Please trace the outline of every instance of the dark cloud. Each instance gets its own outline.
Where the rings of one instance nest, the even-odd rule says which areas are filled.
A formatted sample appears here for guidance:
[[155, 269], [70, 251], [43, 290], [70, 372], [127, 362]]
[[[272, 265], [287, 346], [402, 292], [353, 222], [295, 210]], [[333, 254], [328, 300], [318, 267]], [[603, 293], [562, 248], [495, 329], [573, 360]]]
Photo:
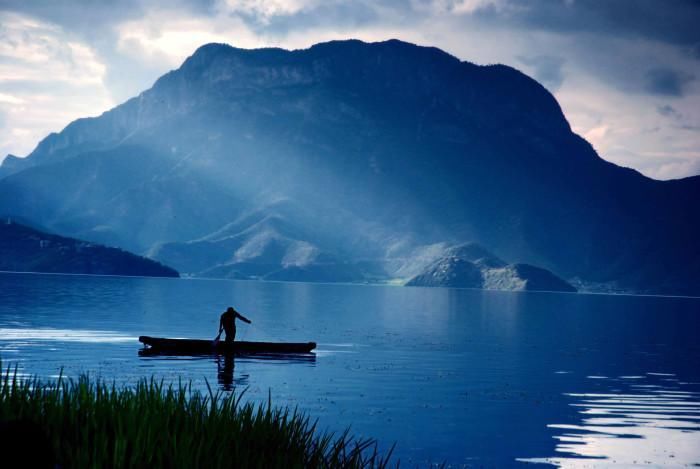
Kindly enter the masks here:
[[506, 0], [511, 7], [485, 9], [477, 13], [484, 19], [493, 20], [553, 31], [567, 33], [584, 31], [615, 36], [629, 36], [655, 39], [664, 42], [694, 47], [700, 44], [700, 2], [693, 0], [673, 0], [666, 2], [655, 0], [617, 0], [611, 1], [589, 0], [558, 1], [546, 0], [530, 0], [526, 3], [515, 0]]
[[678, 129], [695, 132], [700, 132], [700, 126], [692, 123], [687, 123], [684, 115], [675, 108], [669, 104], [665, 104], [657, 107], [657, 112], [661, 115], [668, 118], [672, 119], [673, 124], [672, 125], [673, 128]]
[[565, 59], [561, 57], [542, 55], [529, 57], [519, 56], [518, 59], [521, 63], [533, 69], [534, 77], [551, 91], [556, 91], [562, 84], [564, 80], [563, 67]]
[[686, 85], [695, 79], [694, 76], [668, 68], [659, 67], [650, 69], [646, 73], [644, 79], [644, 89], [648, 92], [652, 94], [667, 96], [679, 97], [684, 95]]
[[0, 0], [0, 10], [26, 14], [38, 19], [60, 25], [68, 30], [88, 33], [93, 32], [87, 36], [105, 34], [104, 26], [118, 23], [123, 20], [142, 15], [143, 11], [141, 2], [136, 0], [123, 0], [117, 8], [113, 2], [99, 1], [88, 2], [79, 0], [70, 0], [59, 2], [48, 0], [25, 1], [21, 0]]
[[657, 106], [657, 112], [661, 115], [667, 117], [671, 117], [676, 119], [680, 119], [682, 117], [680, 113], [672, 106], [668, 104], [664, 104], [666, 105]]
[[687, 50], [690, 56], [696, 59], [700, 60], [700, 43], [699, 43], [691, 45], [687, 49]]

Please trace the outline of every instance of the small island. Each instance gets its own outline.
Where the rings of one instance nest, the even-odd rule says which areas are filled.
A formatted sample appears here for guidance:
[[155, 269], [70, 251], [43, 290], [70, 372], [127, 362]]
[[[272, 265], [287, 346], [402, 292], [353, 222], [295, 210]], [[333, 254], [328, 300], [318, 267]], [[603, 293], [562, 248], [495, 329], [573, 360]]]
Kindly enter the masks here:
[[405, 285], [411, 286], [471, 288], [494, 290], [521, 291], [540, 291], [577, 292], [576, 288], [546, 269], [527, 264], [509, 264], [497, 257], [481, 246], [475, 243], [467, 243], [460, 245], [454, 246], [446, 250], [443, 255], [429, 264], [422, 272], [408, 280]]

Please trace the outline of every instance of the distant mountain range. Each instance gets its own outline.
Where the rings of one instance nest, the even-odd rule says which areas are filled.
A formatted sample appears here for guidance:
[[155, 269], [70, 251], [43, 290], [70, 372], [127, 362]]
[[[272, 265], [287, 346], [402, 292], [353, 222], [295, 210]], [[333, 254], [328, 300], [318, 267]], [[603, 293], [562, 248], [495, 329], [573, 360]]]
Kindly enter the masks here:
[[113, 275], [138, 276], [179, 277], [177, 272], [152, 260], [137, 256], [119, 249], [106, 247], [92, 243], [50, 234], [18, 223], [10, 219], [0, 220], [0, 271]]
[[190, 275], [325, 281], [373, 281], [412, 278], [455, 245], [474, 240], [508, 261], [537, 265], [581, 286], [593, 285], [647, 293], [700, 294], [700, 207], [700, 177], [661, 182], [602, 160], [585, 140], [573, 133], [554, 97], [543, 86], [515, 69], [502, 65], [480, 66], [460, 60], [440, 50], [393, 40], [370, 44], [352, 40], [323, 43], [304, 50], [261, 49], [245, 50], [219, 44], [203, 45], [177, 69], [164, 75], [147, 91], [96, 118], [78, 119], [59, 133], [47, 136], [27, 158], [7, 158], [0, 169], [0, 214], [25, 217], [62, 234], [122, 248], [153, 257]]

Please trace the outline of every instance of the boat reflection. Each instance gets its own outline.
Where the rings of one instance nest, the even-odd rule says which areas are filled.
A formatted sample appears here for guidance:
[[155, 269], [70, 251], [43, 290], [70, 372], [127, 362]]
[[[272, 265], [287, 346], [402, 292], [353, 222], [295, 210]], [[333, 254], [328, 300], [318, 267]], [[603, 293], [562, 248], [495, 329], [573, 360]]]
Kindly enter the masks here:
[[615, 379], [609, 378], [609, 383], [616, 388], [615, 392], [575, 393], [565, 395], [575, 401], [569, 404], [577, 409], [582, 421], [572, 424], [552, 424], [547, 426], [555, 431], [556, 451], [560, 456], [526, 459], [520, 461], [550, 464], [560, 467], [592, 467], [618, 466], [633, 467], [642, 466], [687, 467], [700, 465], [700, 393], [697, 389], [697, 383], [684, 383], [667, 374], [650, 373], [645, 376], [622, 376]]
[[176, 353], [148, 348], [142, 348], [138, 353], [141, 358], [161, 358], [166, 359], [176, 357], [190, 357], [193, 359], [199, 359], [210, 360], [216, 363], [217, 369], [217, 381], [222, 390], [227, 391], [232, 391], [235, 386], [244, 385], [248, 384], [249, 375], [245, 374], [236, 378], [234, 373], [235, 369], [235, 361], [271, 361], [291, 364], [298, 363], [315, 364], [316, 360], [316, 353], [297, 353], [293, 354], [267, 353], [203, 354], [192, 354]]

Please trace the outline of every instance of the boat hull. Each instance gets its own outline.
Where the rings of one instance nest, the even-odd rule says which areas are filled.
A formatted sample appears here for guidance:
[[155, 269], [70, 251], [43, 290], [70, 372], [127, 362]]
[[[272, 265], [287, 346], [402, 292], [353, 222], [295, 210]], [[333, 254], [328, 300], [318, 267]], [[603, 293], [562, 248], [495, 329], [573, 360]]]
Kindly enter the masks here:
[[227, 343], [223, 341], [188, 339], [179, 339], [161, 338], [146, 336], [140, 336], [139, 341], [154, 351], [166, 352], [182, 354], [254, 354], [258, 353], [263, 354], [285, 354], [308, 353], [317, 347], [315, 342], [295, 343], [263, 342], [254, 342], [238, 341], [231, 343]]

